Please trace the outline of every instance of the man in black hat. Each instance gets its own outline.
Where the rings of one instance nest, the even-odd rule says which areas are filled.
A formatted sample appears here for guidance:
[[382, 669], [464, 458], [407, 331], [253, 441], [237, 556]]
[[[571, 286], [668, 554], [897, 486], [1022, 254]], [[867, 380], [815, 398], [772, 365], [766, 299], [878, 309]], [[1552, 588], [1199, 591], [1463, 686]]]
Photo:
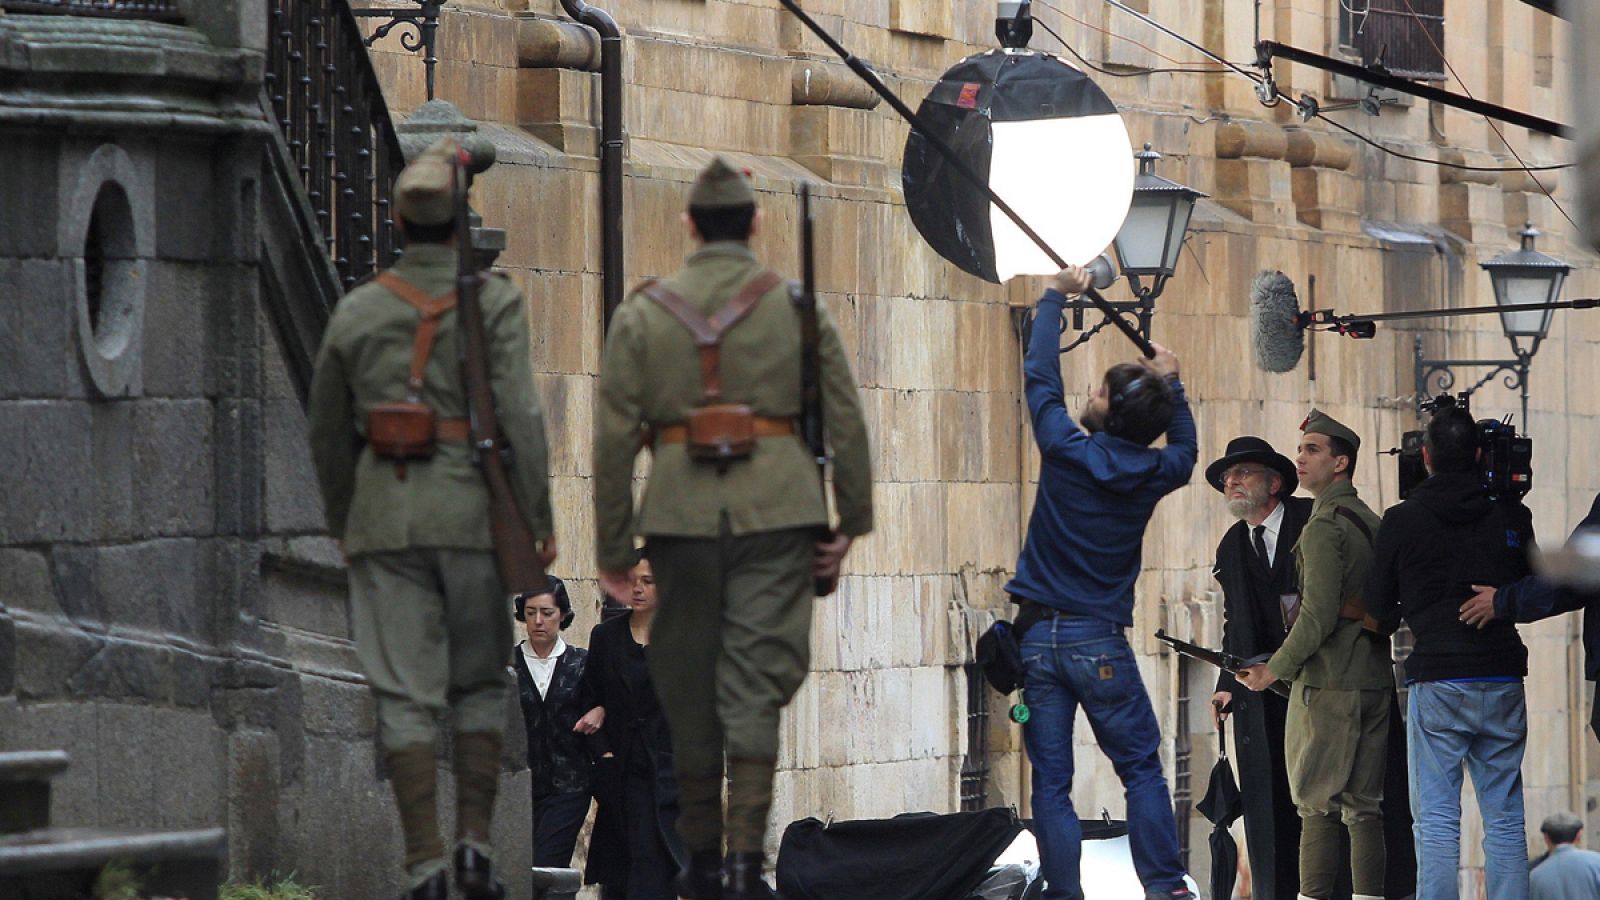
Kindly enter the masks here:
[[[1217, 548], [1213, 573], [1224, 593], [1224, 650], [1245, 660], [1276, 652], [1299, 610], [1298, 575], [1292, 550], [1309, 515], [1313, 500], [1291, 496], [1299, 484], [1293, 463], [1259, 437], [1245, 436], [1229, 441], [1226, 454], [1206, 467], [1206, 481], [1225, 496], [1229, 512], [1239, 520], [1225, 534]], [[1293, 900], [1298, 892], [1299, 818], [1289, 792], [1284, 747], [1287, 702], [1275, 693], [1241, 690], [1230, 673], [1221, 672], [1212, 701], [1216, 723], [1234, 713], [1236, 752], [1241, 768], [1246, 840], [1255, 897], [1259, 900]]]

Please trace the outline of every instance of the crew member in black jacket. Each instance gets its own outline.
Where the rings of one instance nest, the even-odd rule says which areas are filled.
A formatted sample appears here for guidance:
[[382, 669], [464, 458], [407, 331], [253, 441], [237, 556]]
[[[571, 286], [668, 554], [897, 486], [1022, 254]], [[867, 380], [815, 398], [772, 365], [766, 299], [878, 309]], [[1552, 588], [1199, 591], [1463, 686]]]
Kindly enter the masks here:
[[1528, 895], [1521, 766], [1528, 735], [1523, 680], [1527, 673], [1527, 651], [1511, 622], [1498, 621], [1480, 629], [1461, 621], [1462, 598], [1472, 594], [1472, 585], [1505, 585], [1528, 575], [1534, 537], [1530, 512], [1516, 499], [1491, 500], [1478, 471], [1479, 430], [1469, 413], [1459, 408], [1439, 411], [1427, 424], [1423, 459], [1431, 474], [1405, 501], [1387, 511], [1379, 529], [1364, 600], [1367, 611], [1387, 627], [1403, 616], [1414, 635], [1414, 648], [1404, 667], [1408, 686], [1407, 740], [1411, 757], [1409, 796], [1416, 825], [1419, 896], [1455, 896], [1458, 874], [1463, 766], [1471, 773], [1484, 824], [1487, 892], [1492, 897]]
[[[1292, 550], [1311, 511], [1312, 500], [1291, 496], [1299, 485], [1294, 464], [1259, 437], [1245, 436], [1230, 441], [1225, 455], [1206, 467], [1206, 481], [1225, 496], [1230, 513], [1239, 519], [1218, 544], [1213, 572], [1224, 594], [1224, 650], [1243, 659], [1275, 653], [1298, 611], [1298, 577]], [[1295, 900], [1300, 887], [1298, 859], [1300, 819], [1289, 793], [1284, 746], [1287, 700], [1273, 693], [1242, 690], [1226, 670], [1220, 674], [1212, 701], [1217, 726], [1230, 714], [1234, 715], [1236, 755], [1240, 766], [1246, 842], [1256, 900]]]
[[528, 638], [514, 650], [511, 667], [516, 676], [526, 733], [532, 797], [534, 867], [569, 868], [578, 836], [589, 809], [591, 793], [591, 752], [587, 745], [603, 720], [603, 713], [584, 697], [581, 686], [588, 651], [567, 645], [559, 633], [573, 622], [572, 606], [563, 581], [551, 575], [549, 591], [539, 594], [520, 594], [515, 597], [515, 618], [523, 623]]

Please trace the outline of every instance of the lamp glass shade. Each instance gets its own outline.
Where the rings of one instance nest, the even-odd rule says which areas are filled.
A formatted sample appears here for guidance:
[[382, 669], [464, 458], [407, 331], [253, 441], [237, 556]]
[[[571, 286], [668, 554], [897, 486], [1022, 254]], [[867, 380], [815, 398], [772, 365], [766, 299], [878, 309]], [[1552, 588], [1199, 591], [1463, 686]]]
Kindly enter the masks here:
[[1555, 302], [1559, 296], [1567, 273], [1561, 269], [1544, 268], [1518, 271], [1494, 271], [1491, 276], [1505, 334], [1509, 337], [1546, 337], [1554, 312], [1549, 309], [1524, 310], [1517, 307]]

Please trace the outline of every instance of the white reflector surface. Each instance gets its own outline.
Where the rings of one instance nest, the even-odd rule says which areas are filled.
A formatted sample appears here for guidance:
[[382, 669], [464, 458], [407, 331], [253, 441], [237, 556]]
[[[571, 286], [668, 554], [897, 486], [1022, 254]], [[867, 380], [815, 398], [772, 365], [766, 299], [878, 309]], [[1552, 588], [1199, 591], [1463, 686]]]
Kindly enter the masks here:
[[[1069, 264], [1084, 265], [1110, 246], [1130, 208], [1135, 171], [1129, 136], [1119, 114], [994, 123], [989, 184]], [[1052, 275], [1060, 268], [998, 208], [990, 209], [997, 272], [1002, 282], [1019, 275]]]

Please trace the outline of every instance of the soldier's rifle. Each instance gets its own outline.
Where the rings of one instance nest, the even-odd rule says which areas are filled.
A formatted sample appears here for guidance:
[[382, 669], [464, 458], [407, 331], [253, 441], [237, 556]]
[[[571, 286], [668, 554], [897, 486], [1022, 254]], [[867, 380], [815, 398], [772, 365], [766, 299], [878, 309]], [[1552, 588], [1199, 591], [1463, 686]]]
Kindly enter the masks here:
[[467, 401], [472, 459], [483, 476], [489, 495], [490, 530], [498, 568], [505, 590], [511, 594], [546, 591], [548, 584], [542, 551], [512, 491], [508, 473], [513, 450], [500, 430], [488, 362], [488, 344], [480, 298], [483, 277], [476, 264], [472, 244], [468, 195], [471, 182], [471, 152], [462, 147], [453, 157], [455, 230], [458, 253], [457, 312], [460, 329], [458, 347]]
[[[801, 235], [800, 239], [802, 279], [793, 300], [800, 320], [801, 340], [801, 374], [802, 400], [800, 420], [801, 436], [815, 461], [825, 511], [827, 507], [826, 473], [827, 461], [821, 384], [820, 336], [815, 281], [814, 226], [809, 182], [802, 182], [799, 189]], [[817, 577], [814, 584], [815, 595], [820, 597], [831, 595], [837, 586], [837, 579]], [[824, 525], [821, 540], [833, 540], [833, 531]]]
[[[1254, 663], [1227, 652], [1208, 649], [1167, 635], [1163, 630], [1158, 630], [1155, 635], [1157, 639], [1166, 643], [1180, 654], [1209, 664], [1230, 673], [1237, 677]], [[1289, 686], [1280, 680], [1273, 683], [1267, 690], [1286, 698], [1290, 696]]]
[[[946, 142], [925, 125], [917, 114], [877, 76], [867, 64], [853, 54], [802, 9], [796, 0], [779, 0], [780, 4], [797, 17], [801, 23], [841, 58], [848, 68], [877, 93], [965, 179], [986, 196], [994, 206], [1015, 224], [1058, 268], [1065, 269], [1069, 264]], [[1094, 287], [1088, 287], [1083, 296], [1099, 310], [1148, 358], [1154, 358], [1155, 350], [1151, 343], [1109, 305]]]

